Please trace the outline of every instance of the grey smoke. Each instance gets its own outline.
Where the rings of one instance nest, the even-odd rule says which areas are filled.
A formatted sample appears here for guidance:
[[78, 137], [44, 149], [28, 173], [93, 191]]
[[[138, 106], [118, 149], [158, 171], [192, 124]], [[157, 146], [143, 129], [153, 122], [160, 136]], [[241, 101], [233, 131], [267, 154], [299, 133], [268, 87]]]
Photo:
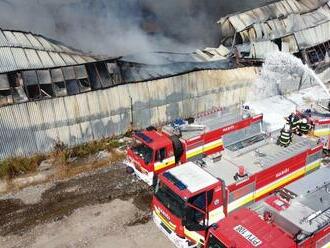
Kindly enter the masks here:
[[61, 41], [71, 46], [87, 51], [114, 56], [147, 51], [164, 51], [185, 52], [208, 46], [217, 46], [219, 42], [219, 30], [216, 22], [220, 17], [229, 13], [258, 6], [270, 0], [190, 0], [0, 0], [0, 18], [1, 28], [30, 31], [42, 34], [53, 39]]

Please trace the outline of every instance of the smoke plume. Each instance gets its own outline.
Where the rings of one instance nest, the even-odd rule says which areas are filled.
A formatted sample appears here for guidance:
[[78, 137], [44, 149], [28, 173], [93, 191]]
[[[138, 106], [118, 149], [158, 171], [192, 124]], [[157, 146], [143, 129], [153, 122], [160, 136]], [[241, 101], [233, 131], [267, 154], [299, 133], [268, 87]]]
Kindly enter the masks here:
[[0, 22], [3, 29], [23, 30], [42, 34], [52, 39], [61, 41], [73, 47], [95, 53], [115, 56], [146, 51], [163, 51], [186, 52], [199, 48], [219, 45], [219, 30], [216, 22], [223, 16], [229, 13], [255, 7], [271, 0], [202, 0], [168, 0], [164, 1], [158, 0], [0, 0]]

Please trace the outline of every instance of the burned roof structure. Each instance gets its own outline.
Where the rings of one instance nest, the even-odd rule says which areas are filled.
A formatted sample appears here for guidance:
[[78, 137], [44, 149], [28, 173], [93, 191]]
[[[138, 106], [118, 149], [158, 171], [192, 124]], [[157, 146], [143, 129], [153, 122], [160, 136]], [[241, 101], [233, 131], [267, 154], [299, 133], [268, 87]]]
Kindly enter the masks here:
[[55, 97], [59, 97], [78, 94], [93, 90], [108, 88], [119, 84], [139, 82], [164, 78], [198, 70], [217, 69], [229, 69], [231, 65], [228, 60], [208, 62], [197, 60], [192, 54], [167, 53], [163, 52], [136, 54], [119, 58], [113, 58], [90, 55], [68, 47], [61, 43], [45, 37], [27, 32], [7, 30], [0, 30], [0, 106]]
[[104, 87], [108, 87], [113, 84], [115, 80], [120, 81], [113, 76], [116, 71], [115, 64], [111, 63], [114, 59], [90, 55], [68, 47], [58, 42], [33, 33], [0, 29], [0, 106], [28, 101], [61, 96], [72, 95]]
[[[252, 10], [223, 17], [217, 22], [220, 26], [222, 38], [221, 44], [231, 51], [231, 55], [241, 60], [252, 61], [262, 61], [268, 53], [278, 51], [289, 52], [301, 58], [306, 63], [315, 68], [329, 59], [330, 41], [330, 1], [326, 0], [282, 0]], [[206, 57], [212, 58], [217, 49], [213, 49], [213, 54], [203, 52]]]

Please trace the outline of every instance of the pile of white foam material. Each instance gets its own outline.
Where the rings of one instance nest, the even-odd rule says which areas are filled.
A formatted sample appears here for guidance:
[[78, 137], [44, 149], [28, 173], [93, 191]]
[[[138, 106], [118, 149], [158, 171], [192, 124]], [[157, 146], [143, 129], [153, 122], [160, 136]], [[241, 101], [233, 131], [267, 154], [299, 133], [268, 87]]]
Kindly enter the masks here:
[[277, 95], [283, 95], [300, 90], [300, 89], [310, 87], [316, 84], [317, 78], [313, 71], [303, 64], [301, 60], [288, 53], [279, 52], [275, 52], [267, 56], [262, 68], [261, 72], [259, 77], [251, 89], [248, 95], [249, 100], [257, 99], [261, 99], [272, 96]]

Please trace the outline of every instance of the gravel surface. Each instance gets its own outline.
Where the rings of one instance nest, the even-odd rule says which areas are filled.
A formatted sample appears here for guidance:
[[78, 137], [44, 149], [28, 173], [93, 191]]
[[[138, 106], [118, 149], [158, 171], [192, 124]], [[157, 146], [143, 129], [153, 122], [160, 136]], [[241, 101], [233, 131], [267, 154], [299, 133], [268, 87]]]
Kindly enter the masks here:
[[158, 248], [172, 247], [170, 243], [150, 220], [150, 207], [152, 192], [149, 187], [132, 176], [127, 174], [125, 169], [122, 165], [118, 164], [109, 168], [101, 169], [92, 173], [86, 173], [68, 180], [25, 188], [21, 191], [0, 197], [0, 248], [51, 247], [105, 247], [117, 248], [122, 247], [153, 247], [156, 243]]

